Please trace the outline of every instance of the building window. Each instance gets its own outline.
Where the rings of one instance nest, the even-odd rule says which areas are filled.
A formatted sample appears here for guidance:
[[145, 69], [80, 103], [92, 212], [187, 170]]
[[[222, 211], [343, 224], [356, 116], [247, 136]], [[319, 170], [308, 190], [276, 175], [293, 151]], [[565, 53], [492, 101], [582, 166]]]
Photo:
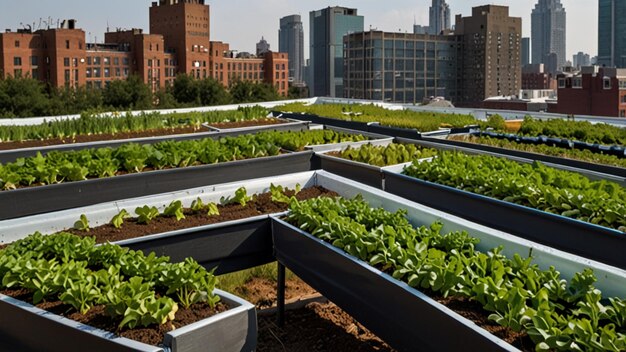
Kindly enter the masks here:
[[38, 66], [38, 56], [33, 56], [30, 59], [32, 67], [33, 66]]
[[91, 78], [92, 74], [92, 72], [91, 68], [87, 68], [86, 71], [86, 76], [87, 78]]
[[622, 95], [624, 96], [621, 96], [621, 102], [622, 104], [626, 104], [626, 95]]
[[14, 69], [14, 77], [21, 77], [22, 75], [22, 69]]
[[87, 59], [87, 65], [92, 65], [92, 57], [88, 56]]
[[93, 71], [93, 77], [98, 78], [100, 78], [101, 77], [101, 73], [100, 68], [94, 68]]
[[129, 58], [123, 58], [123, 65], [128, 66], [129, 64]]
[[558, 81], [558, 88], [565, 88], [566, 86], [566, 82], [564, 78], [559, 78]]
[[64, 77], [66, 85], [68, 83], [69, 83], [71, 75], [70, 77], [70, 70], [68, 69], [67, 68], [64, 72]]
[[582, 88], [582, 78], [580, 77], [574, 77], [572, 80], [572, 88]]
[[611, 89], [612, 87], [611, 83], [611, 79], [609, 77], [605, 77], [603, 80], [603, 88], [607, 90]]
[[93, 65], [99, 66], [100, 64], [101, 66], [101, 58], [99, 57], [94, 57], [93, 60]]
[[70, 41], [68, 40], [66, 40], [66, 49], [70, 49]]
[[117, 57], [113, 59], [114, 64], [115, 66], [119, 66], [119, 57], [118, 59]]
[[14, 57], [14, 66], [20, 66], [22, 65], [22, 61], [21, 57]]
[[115, 75], [116, 77], [120, 77], [121, 75], [121, 71], [119, 67], [116, 67], [115, 70]]
[[105, 64], [103, 65], [110, 65], [110, 57], [104, 57], [103, 63]]
[[70, 65], [70, 58], [64, 58], [63, 63], [64, 61], [64, 66], [67, 67], [71, 66]]
[[15, 42], [15, 47], [18, 48], [20, 47], [20, 42], [21, 41], [17, 40]]
[[148, 67], [152, 67], [152, 62], [153, 64], [152, 60], [153, 59], [148, 59]]
[[32, 69], [31, 77], [34, 79], [39, 79], [39, 70], [37, 69]]
[[107, 78], [111, 77], [110, 73], [110, 69], [108, 68], [104, 68], [104, 77]]
[[124, 68], [124, 77], [128, 77], [129, 75], [129, 70], [128, 68]]
[[73, 66], [76, 67], [78, 66], [78, 60], [77, 58], [73, 58]]

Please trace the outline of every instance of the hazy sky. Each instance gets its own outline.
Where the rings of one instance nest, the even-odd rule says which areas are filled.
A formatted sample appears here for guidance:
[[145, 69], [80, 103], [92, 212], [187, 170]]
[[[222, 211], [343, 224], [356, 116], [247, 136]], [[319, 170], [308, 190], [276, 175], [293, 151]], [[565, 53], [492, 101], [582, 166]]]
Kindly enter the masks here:
[[[278, 50], [278, 30], [280, 17], [293, 14], [302, 14], [305, 31], [305, 48], [308, 44], [308, 15], [310, 11], [336, 5], [358, 8], [359, 14], [365, 16], [365, 30], [371, 27], [387, 31], [403, 31], [411, 32], [414, 19], [420, 24], [428, 24], [428, 8], [431, 4], [431, 0], [346, 0], [340, 1], [310, 0], [306, 1], [288, 0], [216, 0], [207, 2], [211, 7], [211, 39], [231, 43], [231, 49], [254, 52], [256, 42], [263, 36], [267, 39], [274, 50]], [[78, 26], [86, 31], [88, 41], [102, 41], [108, 23], [113, 31], [116, 27], [127, 28], [142, 28], [148, 32], [148, 8], [153, 0], [108, 0], [104, 1], [70, 0], [23, 0], [16, 2], [1, 0], [2, 4], [0, 12], [0, 30], [21, 28], [20, 23], [38, 26], [40, 19], [53, 18], [55, 25], [57, 19], [74, 18], [78, 20]], [[567, 12], [567, 50], [568, 60], [572, 60], [572, 55], [581, 50], [593, 56], [597, 55], [597, 0], [561, 0]], [[490, 3], [509, 6], [511, 15], [523, 18], [523, 36], [530, 36], [530, 13], [537, 0], [448, 0], [453, 18], [457, 13], [468, 17], [471, 13], [471, 7]]]

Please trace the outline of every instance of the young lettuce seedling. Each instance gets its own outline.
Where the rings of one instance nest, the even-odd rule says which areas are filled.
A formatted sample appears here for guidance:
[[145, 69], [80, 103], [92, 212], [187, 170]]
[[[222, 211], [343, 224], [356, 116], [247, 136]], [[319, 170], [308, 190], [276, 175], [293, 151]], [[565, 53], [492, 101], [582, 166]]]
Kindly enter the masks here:
[[74, 223], [74, 228], [77, 230], [82, 231], [89, 232], [89, 228], [90, 229], [88, 220], [85, 214], [81, 214], [80, 219]]
[[183, 211], [182, 201], [178, 200], [170, 203], [170, 204], [164, 211], [163, 215], [167, 217], [176, 217], [177, 221], [179, 221], [185, 218]]
[[129, 217], [130, 216], [126, 209], [122, 209], [119, 213], [112, 218], [111, 223], [115, 228], [119, 229], [122, 225], [124, 221], [124, 219]]
[[146, 205], [146, 206], [136, 208], [134, 212], [138, 215], [137, 222], [140, 224], [148, 224], [155, 218], [159, 215], [159, 210], [155, 207], [150, 207]]

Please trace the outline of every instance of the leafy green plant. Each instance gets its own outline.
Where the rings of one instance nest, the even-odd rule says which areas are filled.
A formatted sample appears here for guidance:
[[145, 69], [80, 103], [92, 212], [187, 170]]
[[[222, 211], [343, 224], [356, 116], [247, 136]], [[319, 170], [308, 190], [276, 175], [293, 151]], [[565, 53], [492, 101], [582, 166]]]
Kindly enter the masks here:
[[569, 351], [576, 350], [621, 351], [626, 345], [625, 305], [623, 299], [612, 297], [606, 299], [594, 285], [596, 279], [592, 271], [588, 269], [576, 274], [568, 283], [554, 267], [543, 271], [531, 259], [515, 254], [511, 260], [502, 254], [504, 248], [495, 248], [485, 253], [474, 248], [480, 242], [465, 232], [441, 233], [443, 225], [437, 222], [428, 227], [413, 228], [406, 217], [406, 209], [392, 213], [380, 208], [373, 208], [360, 197], [351, 200], [336, 198], [320, 198], [291, 203], [287, 221], [318, 238], [383, 271], [412, 287], [446, 297], [450, 296], [477, 302], [493, 322], [518, 332], [526, 332], [534, 343], [536, 351]]
[[301, 190], [300, 184], [297, 184], [294, 191], [292, 192], [293, 196], [287, 196], [288, 189], [283, 188], [281, 185], [276, 186], [272, 183], [270, 186], [271, 200], [278, 203], [285, 203], [287, 204], [296, 199], [295, 197]]
[[393, 143], [386, 146], [374, 146], [369, 144], [356, 148], [349, 148], [339, 153], [339, 157], [346, 159], [382, 167], [387, 166], [411, 162], [413, 160], [433, 157], [437, 154], [436, 150], [429, 148], [424, 148], [418, 147], [412, 144], [401, 144]]
[[247, 191], [245, 187], [241, 187], [236, 190], [235, 194], [232, 198], [230, 197], [221, 197], [220, 202], [221, 203], [225, 205], [226, 204], [240, 204], [240, 205], [245, 207], [247, 203], [248, 202], [253, 198], [247, 195]]
[[406, 175], [525, 206], [626, 232], [626, 190], [618, 184], [606, 181], [593, 181], [577, 173], [550, 168], [538, 162], [527, 164], [491, 156], [473, 156], [452, 152], [441, 152], [431, 162], [423, 163], [414, 162], [402, 172]]
[[198, 197], [197, 199], [192, 202], [191, 209], [195, 212], [197, 213], [205, 211], [207, 212], [207, 216], [219, 216], [220, 214], [219, 209], [217, 204], [212, 202], [207, 204], [206, 204]]
[[82, 231], [89, 232], [90, 228], [88, 220], [85, 214], [81, 214], [80, 219], [74, 223], [74, 228], [77, 230]]
[[177, 201], [172, 201], [170, 205], [166, 207], [163, 213], [164, 216], [169, 217], [176, 217], [177, 221], [179, 221], [185, 218], [185, 216], [183, 212], [184, 209], [180, 200], [175, 200]]
[[150, 207], [146, 205], [147, 206], [139, 207], [135, 208], [135, 212], [138, 216], [137, 221], [140, 224], [148, 224], [154, 219], [159, 216], [159, 212], [157, 208], [153, 206], [154, 207]]
[[121, 228], [121, 227], [123, 223], [126, 218], [130, 217], [130, 214], [125, 210], [127, 209], [122, 209], [119, 213], [112, 218], [111, 223], [114, 227], [118, 229]]

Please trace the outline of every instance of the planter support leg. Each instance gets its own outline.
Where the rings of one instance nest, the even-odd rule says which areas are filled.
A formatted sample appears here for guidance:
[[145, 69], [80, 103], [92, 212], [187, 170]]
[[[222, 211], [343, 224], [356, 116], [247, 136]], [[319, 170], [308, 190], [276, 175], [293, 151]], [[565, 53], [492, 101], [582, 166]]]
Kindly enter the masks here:
[[278, 263], [277, 288], [277, 322], [279, 327], [284, 326], [285, 318], [285, 266], [279, 262]]

